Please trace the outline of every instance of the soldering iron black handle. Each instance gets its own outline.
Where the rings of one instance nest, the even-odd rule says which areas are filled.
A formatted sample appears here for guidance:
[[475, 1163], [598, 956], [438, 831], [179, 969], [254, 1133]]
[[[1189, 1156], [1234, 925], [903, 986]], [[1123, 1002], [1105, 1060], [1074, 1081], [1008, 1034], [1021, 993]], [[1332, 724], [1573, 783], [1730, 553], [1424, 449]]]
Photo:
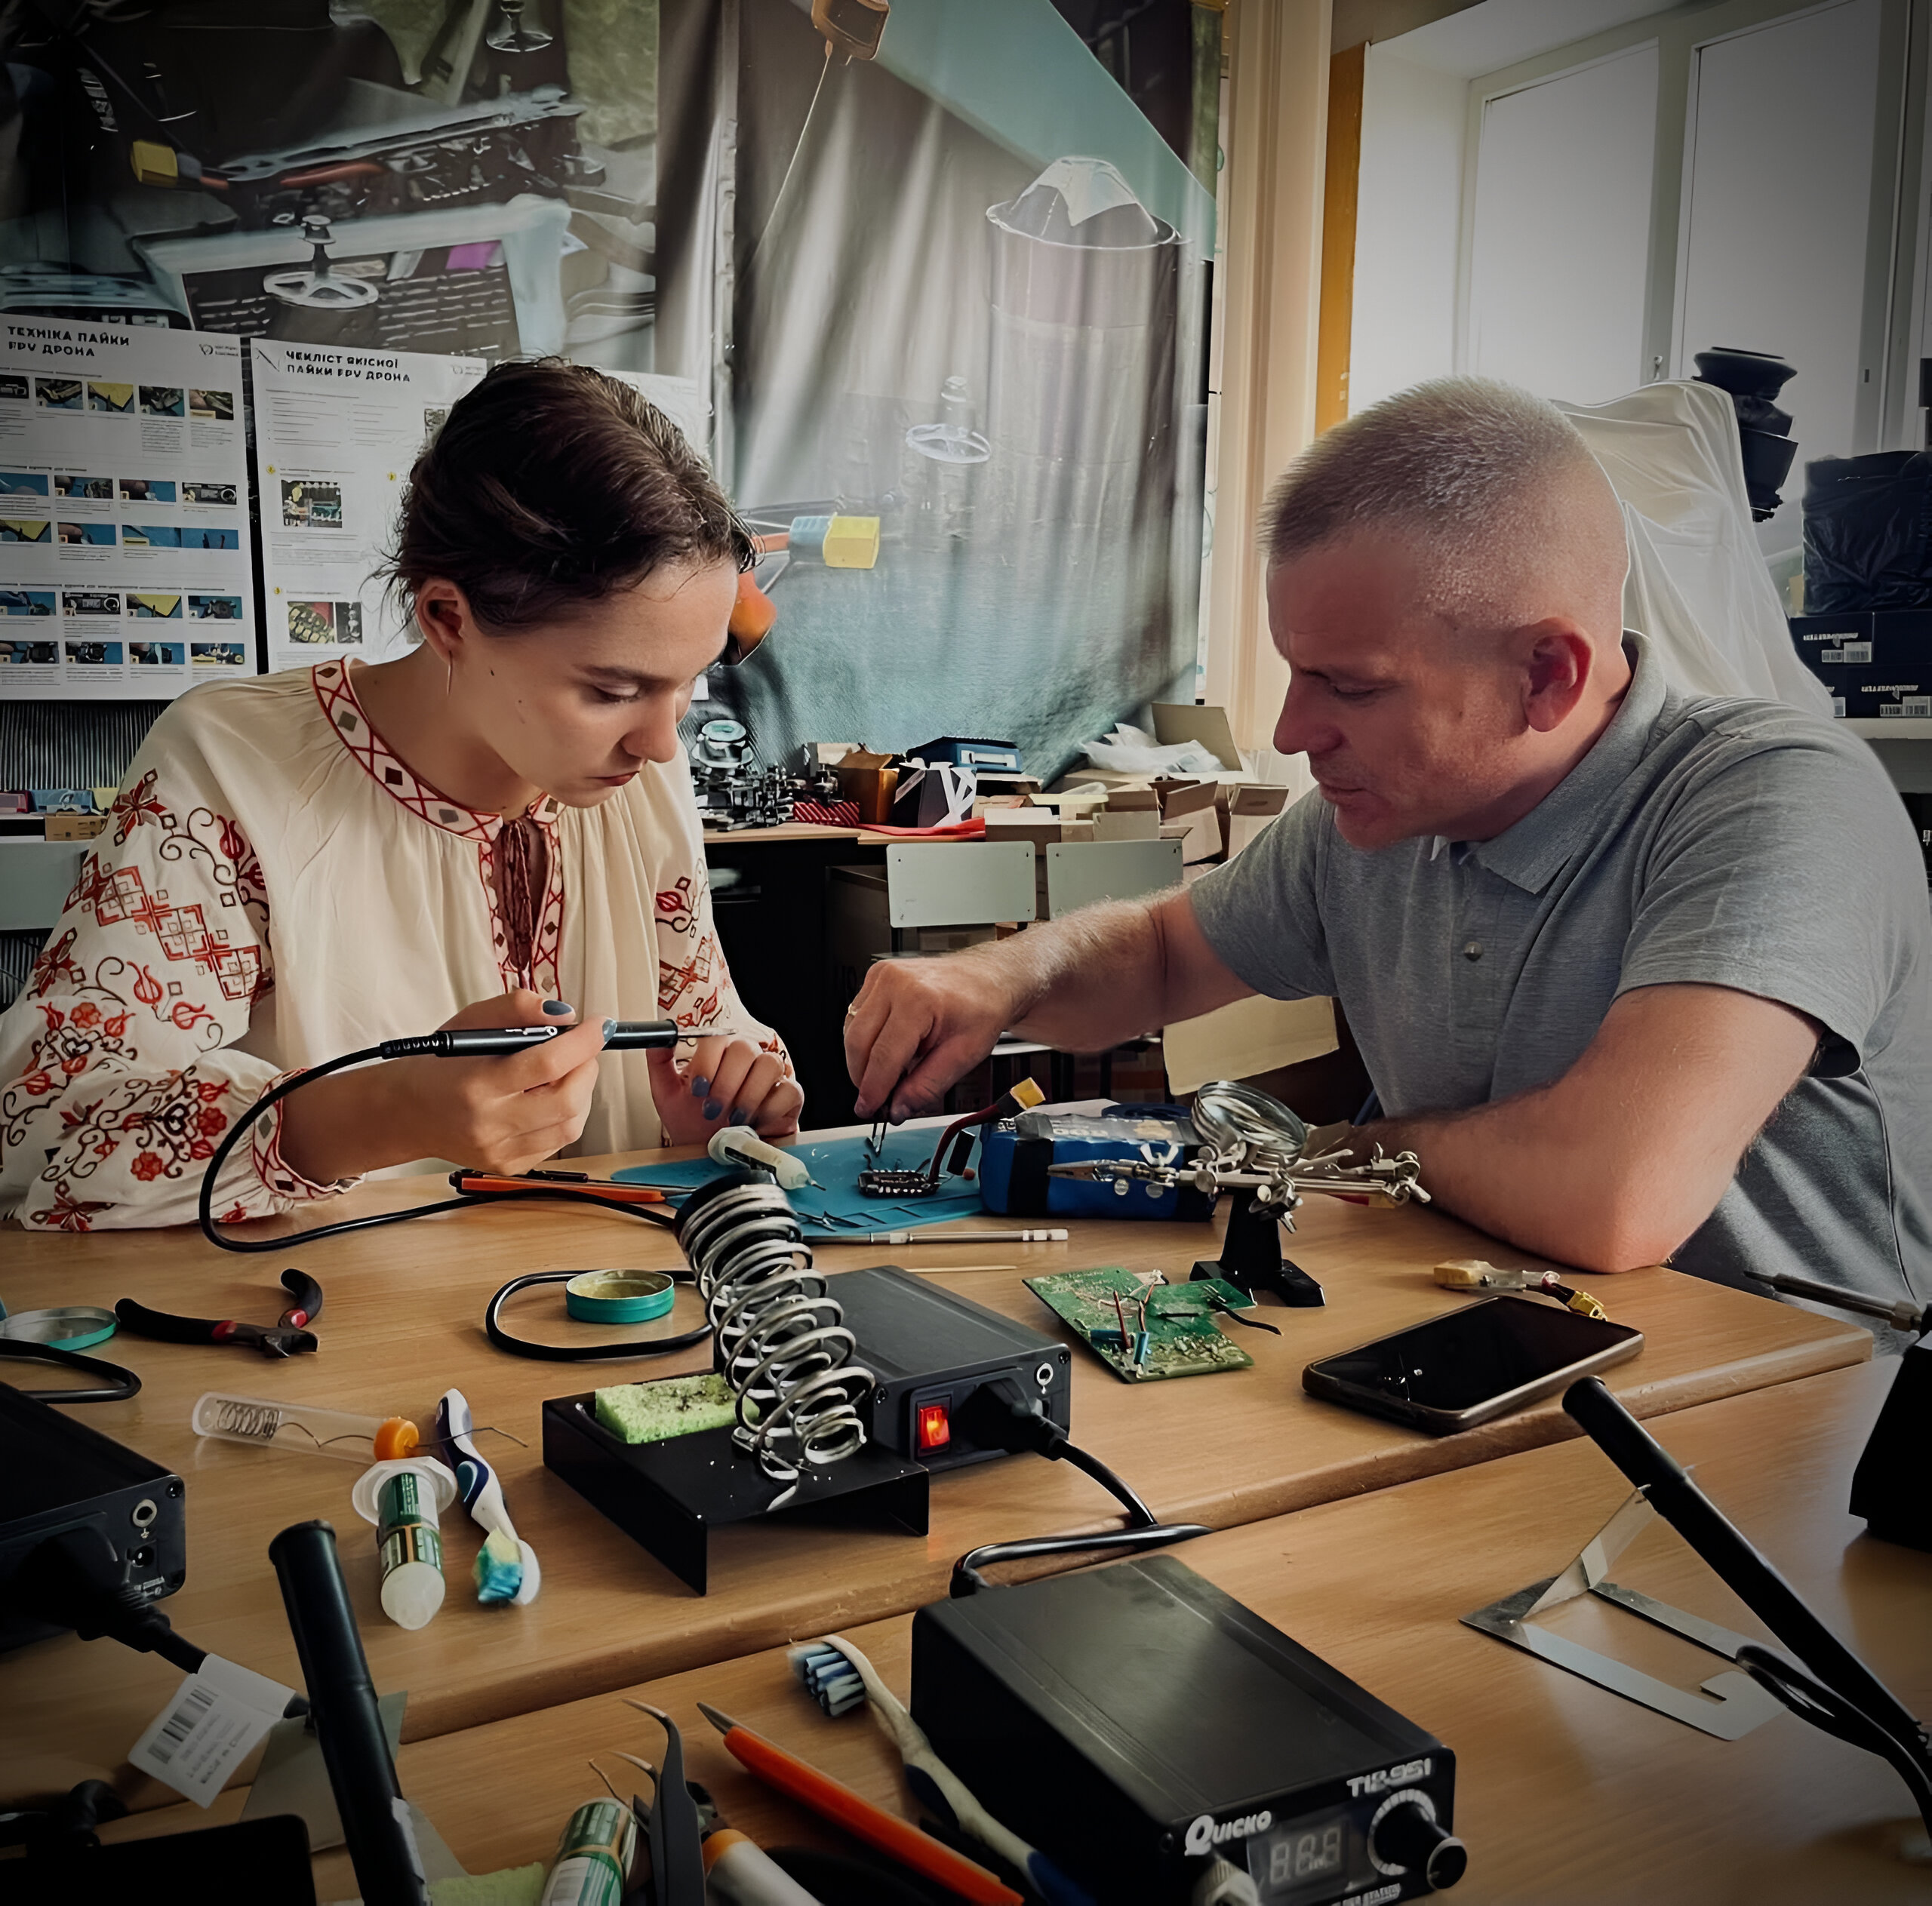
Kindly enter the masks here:
[[[271, 1108], [299, 1088], [332, 1074], [374, 1061], [409, 1056], [451, 1056], [515, 1053], [568, 1028], [458, 1028], [394, 1040], [346, 1054], [279, 1080], [232, 1125], [205, 1167], [197, 1202], [199, 1228], [205, 1238], [220, 1250], [240, 1253], [282, 1253], [294, 1244], [515, 1197], [539, 1195], [600, 1207], [650, 1222], [668, 1226], [669, 1217], [647, 1207], [608, 1201], [591, 1192], [560, 1186], [537, 1192], [474, 1193], [400, 1210], [375, 1212], [286, 1236], [242, 1240], [226, 1236], [214, 1217], [214, 1197], [219, 1176], [235, 1148]], [[605, 1050], [669, 1046], [681, 1038], [672, 1021], [616, 1022]]]
[[[552, 1024], [498, 1028], [448, 1028], [429, 1034], [383, 1041], [377, 1049], [377, 1056], [385, 1060], [416, 1056], [462, 1057], [512, 1055], [555, 1039], [575, 1028]], [[614, 1022], [605, 1038], [605, 1050], [623, 1050], [674, 1046], [681, 1036], [675, 1021]]]
[[1646, 1491], [1650, 1501], [1695, 1552], [1821, 1680], [1890, 1734], [1909, 1741], [1920, 1738], [1918, 1723], [1863, 1662], [1827, 1628], [1772, 1564], [1709, 1499], [1683, 1468], [1594, 1376], [1573, 1384], [1563, 1396], [1564, 1407], [1631, 1482]]
[[315, 1729], [362, 1898], [368, 1906], [426, 1906], [429, 1896], [361, 1643], [340, 1568], [333, 1529], [327, 1521], [313, 1520], [285, 1528], [269, 1545], [313, 1713]]

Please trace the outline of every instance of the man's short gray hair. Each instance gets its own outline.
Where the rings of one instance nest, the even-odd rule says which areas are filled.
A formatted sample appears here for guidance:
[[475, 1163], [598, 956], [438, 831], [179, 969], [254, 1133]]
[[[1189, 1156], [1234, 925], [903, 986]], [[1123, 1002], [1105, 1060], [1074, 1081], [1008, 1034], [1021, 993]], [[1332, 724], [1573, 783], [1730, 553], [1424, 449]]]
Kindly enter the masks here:
[[1580, 433], [1556, 407], [1518, 388], [1488, 379], [1458, 376], [1423, 383], [1395, 395], [1331, 429], [1300, 455], [1276, 483], [1266, 505], [1263, 534], [1270, 564], [1282, 563], [1356, 530], [1387, 529], [1420, 545], [1451, 572], [1441, 579], [1451, 595], [1464, 594], [1469, 561], [1500, 540], [1534, 540], [1543, 509], [1566, 478], [1588, 471], [1604, 481]]

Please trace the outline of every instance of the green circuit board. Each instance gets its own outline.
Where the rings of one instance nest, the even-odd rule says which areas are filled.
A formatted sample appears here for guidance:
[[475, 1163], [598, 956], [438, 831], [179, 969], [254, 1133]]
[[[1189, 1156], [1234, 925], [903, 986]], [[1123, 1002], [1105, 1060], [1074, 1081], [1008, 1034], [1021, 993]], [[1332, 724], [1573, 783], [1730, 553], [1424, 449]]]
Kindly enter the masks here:
[[1223, 1279], [1171, 1284], [1158, 1272], [1136, 1272], [1118, 1266], [1026, 1278], [1024, 1282], [1122, 1381], [1137, 1382], [1252, 1367], [1253, 1359], [1223, 1333], [1217, 1320], [1218, 1310], [1249, 1310], [1254, 1298]]

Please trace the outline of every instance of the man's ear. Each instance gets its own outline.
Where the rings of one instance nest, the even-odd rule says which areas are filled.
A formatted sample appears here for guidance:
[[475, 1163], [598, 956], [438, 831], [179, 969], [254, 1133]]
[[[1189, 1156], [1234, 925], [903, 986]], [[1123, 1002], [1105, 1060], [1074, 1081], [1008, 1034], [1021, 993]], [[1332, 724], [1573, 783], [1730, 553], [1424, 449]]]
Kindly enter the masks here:
[[1518, 631], [1516, 641], [1521, 659], [1523, 711], [1525, 723], [1533, 730], [1546, 733], [1554, 730], [1567, 719], [1582, 699], [1594, 666], [1594, 650], [1589, 638], [1574, 623], [1554, 617]]

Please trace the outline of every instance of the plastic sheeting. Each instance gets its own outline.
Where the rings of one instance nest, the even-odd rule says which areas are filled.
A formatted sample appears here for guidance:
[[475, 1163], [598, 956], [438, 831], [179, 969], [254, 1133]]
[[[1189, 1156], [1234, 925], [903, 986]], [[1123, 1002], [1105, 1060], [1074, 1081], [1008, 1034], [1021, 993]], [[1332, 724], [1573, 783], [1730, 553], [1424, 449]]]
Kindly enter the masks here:
[[1631, 560], [1623, 596], [1626, 626], [1650, 636], [1673, 684], [1692, 694], [1774, 699], [1829, 718], [1829, 696], [1795, 654], [1785, 615], [1752, 533], [1735, 410], [1728, 395], [1712, 386], [1689, 380], [1657, 383], [1601, 407], [1561, 404], [1604, 469], [1622, 505]]
[[1807, 612], [1818, 614], [1923, 609], [1932, 602], [1932, 452], [1893, 451], [1847, 459], [1825, 458], [1807, 464], [1803, 509]]

